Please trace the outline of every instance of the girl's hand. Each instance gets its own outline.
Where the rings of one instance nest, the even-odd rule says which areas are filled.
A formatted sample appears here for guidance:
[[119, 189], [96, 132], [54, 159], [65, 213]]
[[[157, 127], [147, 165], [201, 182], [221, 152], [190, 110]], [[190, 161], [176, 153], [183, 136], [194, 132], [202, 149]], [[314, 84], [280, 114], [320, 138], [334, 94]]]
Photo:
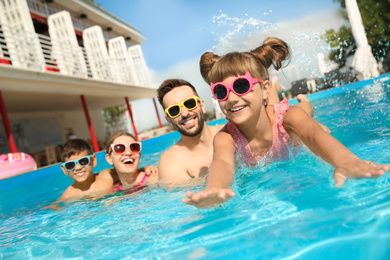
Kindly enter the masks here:
[[186, 195], [189, 198], [183, 198], [182, 201], [183, 203], [191, 205], [200, 208], [210, 208], [215, 207], [225, 202], [231, 198], [235, 196], [234, 190], [230, 189], [210, 188], [212, 189], [203, 190], [195, 194], [191, 192], [187, 192]]
[[347, 179], [373, 178], [379, 177], [383, 175], [390, 170], [390, 164], [383, 165], [379, 165], [370, 161], [365, 161], [358, 159], [352, 161], [340, 167], [336, 167], [333, 173], [333, 177], [336, 182], [335, 187], [339, 187], [343, 185]]
[[144, 172], [149, 177], [154, 177], [158, 176], [158, 167], [154, 165], [150, 165], [139, 169], [140, 172]]

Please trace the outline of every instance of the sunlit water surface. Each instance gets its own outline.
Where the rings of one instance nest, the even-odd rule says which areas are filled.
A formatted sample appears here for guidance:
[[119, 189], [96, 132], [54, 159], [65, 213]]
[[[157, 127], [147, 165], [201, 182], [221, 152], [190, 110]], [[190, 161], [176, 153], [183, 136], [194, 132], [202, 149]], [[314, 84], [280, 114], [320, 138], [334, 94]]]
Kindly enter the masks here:
[[[247, 169], [237, 171], [234, 187], [237, 196], [223, 206], [209, 210], [200, 210], [181, 203], [187, 189], [195, 192], [203, 188], [204, 184], [188, 188], [179, 188], [168, 192], [161, 188], [152, 189], [133, 196], [112, 195], [96, 201], [82, 201], [66, 205], [62, 210], [57, 211], [41, 209], [57, 199], [71, 182], [60, 170], [58, 165], [6, 180], [0, 181], [0, 259], [68, 259], [181, 259], [190, 258], [237, 259], [390, 259], [390, 173], [377, 179], [349, 180], [342, 188], [335, 188], [330, 166], [305, 150], [292, 161], [272, 164], [255, 171]], [[309, 98], [315, 107], [315, 119], [330, 128], [333, 135], [362, 159], [383, 163], [390, 163], [390, 92], [389, 79], [382, 78], [313, 94]], [[161, 154], [179, 139], [179, 135], [175, 133], [144, 142], [142, 165], [157, 164]], [[98, 170], [107, 166], [104, 161], [104, 154], [100, 152]]]

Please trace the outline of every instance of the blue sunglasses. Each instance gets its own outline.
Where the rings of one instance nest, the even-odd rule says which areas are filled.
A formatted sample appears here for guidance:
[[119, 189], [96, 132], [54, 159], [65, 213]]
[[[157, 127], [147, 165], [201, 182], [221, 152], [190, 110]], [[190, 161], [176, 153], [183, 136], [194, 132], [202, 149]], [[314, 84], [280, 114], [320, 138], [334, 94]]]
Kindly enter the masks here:
[[67, 171], [73, 171], [75, 168], [77, 162], [80, 166], [84, 167], [88, 166], [90, 163], [90, 158], [94, 155], [88, 155], [90, 156], [83, 157], [77, 160], [73, 161], [69, 161], [61, 164]]

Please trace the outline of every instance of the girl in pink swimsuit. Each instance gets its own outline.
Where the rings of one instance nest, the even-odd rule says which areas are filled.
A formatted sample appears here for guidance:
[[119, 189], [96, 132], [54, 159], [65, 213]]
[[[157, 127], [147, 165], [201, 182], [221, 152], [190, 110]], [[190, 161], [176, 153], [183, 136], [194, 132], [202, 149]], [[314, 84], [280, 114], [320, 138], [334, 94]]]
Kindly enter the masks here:
[[390, 165], [380, 165], [367, 161], [362, 161], [338, 141], [329, 134], [301, 108], [297, 106], [289, 107], [287, 100], [282, 101], [281, 104], [270, 106], [269, 83], [268, 69], [272, 64], [276, 70], [282, 68], [282, 62], [290, 58], [290, 47], [283, 41], [276, 38], [267, 38], [262, 45], [249, 52], [234, 52], [219, 56], [211, 52], [207, 52], [202, 55], [200, 62], [201, 73], [206, 82], [210, 84], [213, 98], [219, 101], [219, 105], [229, 122], [214, 138], [214, 157], [208, 173], [205, 190], [195, 193], [187, 192], [183, 202], [198, 207], [212, 207], [224, 202], [235, 195], [230, 188], [234, 180], [235, 162], [240, 161], [247, 165], [255, 165], [262, 161], [285, 159], [289, 159], [289, 147], [301, 140], [313, 152], [332, 165], [335, 169], [333, 175], [337, 186], [341, 186], [347, 178], [367, 178], [380, 176], [390, 169]]
[[270, 151], [263, 154], [256, 155], [251, 151], [250, 145], [246, 138], [239, 129], [230, 119], [226, 126], [227, 131], [231, 134], [235, 144], [235, 158], [238, 163], [242, 163], [246, 165], [260, 165], [266, 161], [271, 160], [285, 160], [289, 159], [289, 155], [291, 148], [292, 142], [288, 133], [283, 125], [283, 119], [286, 113], [289, 109], [289, 104], [287, 99], [285, 99], [278, 104], [273, 104], [274, 114], [274, 118], [272, 126], [273, 130], [272, 137], [272, 145], [269, 150]]

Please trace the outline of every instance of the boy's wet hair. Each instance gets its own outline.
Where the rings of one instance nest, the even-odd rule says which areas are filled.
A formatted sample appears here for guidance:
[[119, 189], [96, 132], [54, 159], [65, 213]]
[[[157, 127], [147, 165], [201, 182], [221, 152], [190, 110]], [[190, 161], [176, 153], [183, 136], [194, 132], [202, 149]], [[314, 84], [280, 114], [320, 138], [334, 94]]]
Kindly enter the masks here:
[[72, 139], [65, 142], [61, 151], [61, 158], [62, 162], [65, 162], [65, 160], [73, 155], [74, 155], [87, 151], [88, 155], [92, 155], [93, 153], [91, 146], [85, 140], [81, 139]]
[[199, 96], [194, 86], [189, 82], [185, 80], [179, 79], [168, 79], [164, 81], [157, 90], [157, 97], [159, 102], [164, 109], [163, 100], [164, 96], [168, 93], [173, 89], [177, 87], [185, 86], [189, 86], [194, 92], [195, 96]]
[[123, 131], [119, 131], [114, 133], [109, 136], [105, 143], [106, 145], [106, 153], [108, 154], [112, 143], [113, 143], [115, 139], [121, 136], [128, 136], [136, 140], [134, 136], [130, 133]]

